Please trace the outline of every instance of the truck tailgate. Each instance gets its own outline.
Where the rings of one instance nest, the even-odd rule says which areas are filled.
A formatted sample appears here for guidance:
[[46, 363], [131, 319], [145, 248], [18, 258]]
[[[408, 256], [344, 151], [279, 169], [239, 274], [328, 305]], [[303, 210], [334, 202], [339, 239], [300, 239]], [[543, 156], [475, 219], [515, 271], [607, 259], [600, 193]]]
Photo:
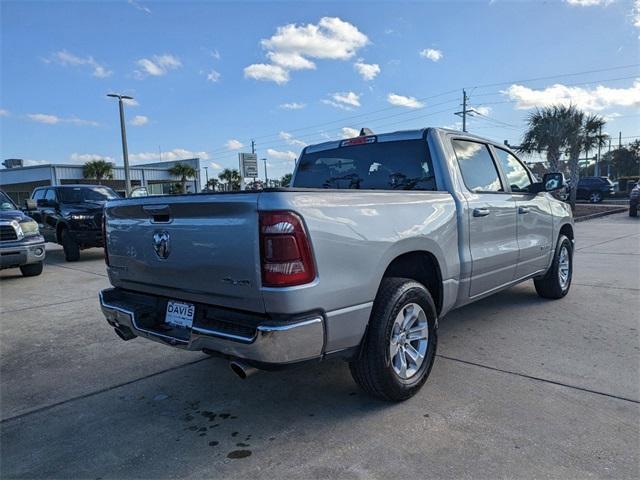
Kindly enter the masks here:
[[238, 193], [130, 199], [111, 202], [105, 207], [106, 231], [108, 240], [109, 272], [112, 283], [116, 286], [174, 298], [258, 312], [265, 311], [260, 289], [260, 262], [257, 203], [259, 193]]

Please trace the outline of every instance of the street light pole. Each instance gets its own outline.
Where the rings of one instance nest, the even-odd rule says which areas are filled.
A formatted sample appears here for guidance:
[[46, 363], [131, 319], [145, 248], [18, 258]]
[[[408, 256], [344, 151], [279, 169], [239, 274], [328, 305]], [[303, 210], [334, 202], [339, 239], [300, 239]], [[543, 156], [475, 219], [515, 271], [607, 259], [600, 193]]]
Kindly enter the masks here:
[[133, 100], [133, 97], [119, 94], [107, 94], [108, 97], [118, 98], [120, 119], [121, 132], [123, 155], [125, 178], [125, 196], [129, 196], [131, 189], [130, 171], [129, 166], [128, 152], [125, 123], [124, 110], [124, 104], [123, 100]]
[[206, 184], [206, 188], [208, 188], [209, 179], [208, 174], [208, 166], [204, 166], [205, 174]]
[[264, 165], [265, 179], [265, 188], [268, 188], [268, 183], [267, 166], [267, 159], [265, 158], [263, 158]]

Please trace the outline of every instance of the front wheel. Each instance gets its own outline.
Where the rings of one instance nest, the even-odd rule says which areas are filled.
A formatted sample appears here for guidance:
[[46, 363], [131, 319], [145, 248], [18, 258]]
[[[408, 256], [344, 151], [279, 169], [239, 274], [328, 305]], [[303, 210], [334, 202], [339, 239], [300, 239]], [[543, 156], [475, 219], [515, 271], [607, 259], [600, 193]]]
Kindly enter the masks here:
[[403, 401], [415, 395], [426, 381], [434, 362], [437, 344], [437, 314], [434, 302], [429, 292], [423, 285], [412, 280], [401, 278], [385, 278], [382, 283], [375, 302], [368, 329], [359, 357], [350, 363], [351, 374], [358, 385], [371, 395], [390, 401]]
[[534, 279], [535, 289], [540, 297], [552, 299], [558, 299], [564, 297], [568, 292], [571, 284], [573, 269], [573, 245], [570, 239], [564, 235], [560, 235], [551, 267], [543, 278]]
[[29, 264], [20, 266], [20, 269], [23, 276], [28, 277], [37, 276], [41, 274], [43, 270], [43, 262], [36, 262], [38, 263]]

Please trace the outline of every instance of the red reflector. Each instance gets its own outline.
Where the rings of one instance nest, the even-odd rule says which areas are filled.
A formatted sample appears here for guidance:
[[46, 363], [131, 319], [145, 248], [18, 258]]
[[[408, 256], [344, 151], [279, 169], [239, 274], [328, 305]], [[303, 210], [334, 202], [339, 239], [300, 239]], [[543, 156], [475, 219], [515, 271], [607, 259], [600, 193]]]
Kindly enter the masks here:
[[378, 137], [372, 136], [360, 136], [354, 138], [345, 140], [341, 142], [340, 146], [342, 147], [358, 145], [366, 144], [375, 143]]
[[263, 286], [280, 287], [299, 285], [311, 282], [315, 277], [315, 269], [308, 237], [302, 221], [298, 215], [292, 212], [283, 211], [260, 212], [260, 235], [262, 278]]

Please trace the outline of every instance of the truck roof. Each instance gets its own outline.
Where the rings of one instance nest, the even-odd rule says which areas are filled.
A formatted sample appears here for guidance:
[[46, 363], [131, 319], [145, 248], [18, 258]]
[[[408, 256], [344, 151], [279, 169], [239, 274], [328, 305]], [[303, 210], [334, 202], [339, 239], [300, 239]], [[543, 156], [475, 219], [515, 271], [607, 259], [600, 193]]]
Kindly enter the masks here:
[[[454, 134], [459, 135], [495, 145], [510, 150], [508, 146], [498, 142], [466, 132], [462, 132], [457, 130], [438, 127], [425, 127], [427, 128], [397, 131], [377, 134], [376, 133], [366, 136], [375, 136], [378, 142], [398, 141], [407, 140], [413, 140], [423, 138], [429, 130], [438, 131], [447, 134]], [[320, 151], [332, 149], [340, 147], [341, 143], [349, 139], [342, 139], [340, 140], [333, 140], [308, 146], [304, 148], [302, 153], [312, 153]]]

